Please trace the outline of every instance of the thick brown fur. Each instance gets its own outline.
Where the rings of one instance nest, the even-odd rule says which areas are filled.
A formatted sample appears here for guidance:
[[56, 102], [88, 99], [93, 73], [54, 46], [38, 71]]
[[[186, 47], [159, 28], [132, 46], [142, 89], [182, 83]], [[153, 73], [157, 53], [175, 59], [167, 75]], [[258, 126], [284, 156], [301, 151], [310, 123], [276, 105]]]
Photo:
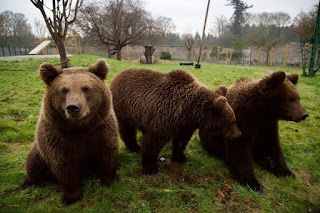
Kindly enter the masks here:
[[184, 71], [179, 70], [173, 71], [167, 74], [146, 69], [128, 69], [117, 75], [111, 82], [110, 86], [113, 96], [114, 107], [119, 123], [120, 135], [126, 146], [130, 151], [139, 152], [140, 148], [136, 140], [136, 130], [139, 129], [143, 132], [142, 149], [142, 166], [144, 174], [152, 174], [158, 171], [157, 159], [158, 155], [162, 148], [168, 141], [172, 140], [173, 145], [172, 156], [172, 160], [182, 163], [186, 160], [185, 156], [183, 152], [194, 131], [198, 128], [202, 132], [221, 136], [231, 138], [237, 137], [241, 134], [236, 125], [234, 113], [224, 97], [200, 84], [192, 75]]
[[[293, 74], [286, 76], [284, 72], [278, 71], [268, 76], [261, 80], [256, 81], [249, 78], [242, 78], [236, 81], [227, 91], [226, 95], [227, 99], [234, 111], [237, 119], [238, 126], [242, 133], [241, 137], [235, 140], [224, 140], [218, 137], [211, 136], [207, 136], [206, 140], [202, 140], [202, 144], [207, 151], [217, 157], [224, 158], [235, 178], [241, 185], [247, 185], [253, 189], [262, 191], [262, 187], [255, 177], [253, 171], [253, 162], [255, 161], [264, 168], [278, 176], [295, 176], [287, 167], [279, 142], [278, 121], [283, 120], [298, 122], [304, 119], [309, 115], [300, 103], [300, 96], [295, 85], [298, 81], [298, 74]], [[225, 91], [225, 85], [221, 88], [216, 91]]]
[[94, 65], [88, 68], [71, 68], [59, 70], [49, 63], [45, 63], [40, 66], [40, 76], [47, 86], [43, 99], [39, 119], [37, 124], [35, 140], [32, 148], [28, 156], [26, 164], [27, 175], [24, 183], [23, 188], [34, 184], [39, 185], [52, 180], [62, 185], [64, 189], [64, 194], [62, 200], [63, 204], [70, 204], [80, 200], [82, 196], [81, 187], [81, 178], [91, 171], [100, 176], [103, 184], [108, 185], [116, 178], [116, 172], [118, 165], [118, 143], [117, 139], [118, 131], [118, 126], [112, 104], [112, 98], [110, 90], [105, 86], [104, 81], [108, 72], [108, 67], [104, 60], [100, 60]]

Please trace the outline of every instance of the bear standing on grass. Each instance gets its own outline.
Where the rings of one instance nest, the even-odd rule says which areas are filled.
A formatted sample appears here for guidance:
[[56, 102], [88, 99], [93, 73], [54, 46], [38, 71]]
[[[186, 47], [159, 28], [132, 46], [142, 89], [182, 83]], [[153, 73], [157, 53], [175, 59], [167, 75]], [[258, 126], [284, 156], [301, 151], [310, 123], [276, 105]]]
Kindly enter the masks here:
[[143, 132], [142, 149], [142, 166], [144, 174], [151, 174], [156, 173], [158, 169], [157, 160], [159, 153], [163, 147], [168, 141], [172, 140], [173, 145], [172, 154], [172, 160], [182, 163], [186, 160], [185, 156], [183, 152], [194, 131], [198, 128], [202, 131], [228, 138], [235, 138], [241, 135], [236, 123], [234, 112], [224, 97], [200, 84], [193, 76], [184, 71], [179, 70], [171, 72], [167, 74], [146, 69], [128, 69], [115, 76], [110, 85], [113, 96], [114, 107], [119, 123], [121, 137], [128, 149], [134, 152], [139, 152], [140, 148], [136, 140], [136, 130], [139, 129]]
[[56, 69], [53, 65], [46, 63], [42, 64], [40, 68], [40, 76], [47, 86], [46, 92], [43, 97], [39, 120], [38, 120], [35, 140], [26, 162], [27, 175], [24, 184], [21, 186], [24, 188], [33, 184], [39, 185], [50, 180], [55, 181], [63, 185], [64, 193], [62, 200], [63, 204], [70, 204], [80, 200], [82, 196], [81, 187], [81, 177], [89, 171], [96, 172], [101, 178], [103, 185], [109, 185], [116, 177], [116, 171], [118, 164], [117, 122], [113, 108], [110, 90], [105, 86], [104, 81], [108, 72], [108, 67], [104, 61], [100, 60], [94, 65], [88, 68], [69, 68], [61, 70]]
[[283, 120], [299, 122], [305, 119], [309, 115], [300, 103], [300, 97], [297, 89], [295, 85], [298, 81], [298, 74], [293, 74], [286, 76], [284, 72], [277, 71], [261, 80], [256, 81], [248, 78], [242, 78], [236, 81], [228, 91], [226, 87], [222, 86], [216, 91], [226, 96], [228, 101], [235, 112], [238, 126], [242, 133], [242, 136], [234, 141], [226, 141], [218, 137], [203, 134], [201, 142], [205, 149], [211, 154], [217, 157], [224, 158], [235, 178], [241, 185], [246, 185], [255, 190], [260, 191], [262, 187], [255, 177], [253, 171], [253, 161], [255, 161], [264, 168], [278, 176], [295, 176], [288, 168], [285, 162], [279, 142], [278, 121]]

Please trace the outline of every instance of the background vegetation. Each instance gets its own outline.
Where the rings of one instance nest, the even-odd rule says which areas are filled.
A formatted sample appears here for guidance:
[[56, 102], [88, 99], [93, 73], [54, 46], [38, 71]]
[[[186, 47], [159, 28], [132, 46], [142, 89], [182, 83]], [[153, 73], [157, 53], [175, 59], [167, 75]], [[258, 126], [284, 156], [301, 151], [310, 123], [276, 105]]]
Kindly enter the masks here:
[[[127, 152], [120, 138], [120, 167], [118, 171], [119, 179], [109, 187], [102, 187], [97, 177], [83, 180], [83, 187], [84, 197], [79, 203], [66, 207], [61, 205], [62, 187], [55, 185], [49, 185], [42, 187], [31, 187], [23, 191], [16, 188], [22, 183], [25, 176], [25, 163], [27, 154], [32, 144], [42, 96], [45, 86], [36, 71], [42, 62], [48, 61], [54, 64], [59, 63], [59, 59], [42, 59], [44, 60], [0, 61], [0, 212], [176, 212], [319, 212], [320, 208], [320, 123], [319, 101], [320, 87], [319, 76], [312, 78], [301, 77], [298, 86], [301, 93], [301, 101], [310, 114], [309, 118], [301, 123], [287, 122], [280, 122], [280, 135], [282, 148], [289, 167], [296, 175], [296, 179], [288, 178], [279, 178], [255, 165], [255, 173], [260, 182], [264, 185], [265, 189], [262, 193], [257, 193], [241, 186], [232, 179], [225, 164], [221, 161], [207, 155], [199, 144], [199, 138], [197, 134], [193, 136], [186, 149], [187, 162], [181, 165], [170, 162], [171, 144], [167, 145], [160, 155], [166, 159], [161, 165], [159, 173], [153, 176], [142, 175], [140, 167], [140, 155]], [[108, 59], [111, 69], [105, 84], [109, 85], [110, 81], [114, 75], [129, 67], [145, 67], [166, 72], [176, 69], [183, 69], [191, 73], [202, 83], [213, 89], [222, 84], [229, 85], [242, 76], [246, 76], [258, 79], [266, 75], [269, 68], [204, 64], [197, 70], [190, 66], [180, 67], [176, 61], [161, 61], [157, 64], [147, 65], [140, 65], [137, 61], [123, 62]], [[71, 66], [87, 66], [95, 62], [100, 57], [96, 56], [72, 56], [71, 61]], [[291, 73], [301, 73], [300, 69], [279, 68], [272, 69], [281, 69]]]

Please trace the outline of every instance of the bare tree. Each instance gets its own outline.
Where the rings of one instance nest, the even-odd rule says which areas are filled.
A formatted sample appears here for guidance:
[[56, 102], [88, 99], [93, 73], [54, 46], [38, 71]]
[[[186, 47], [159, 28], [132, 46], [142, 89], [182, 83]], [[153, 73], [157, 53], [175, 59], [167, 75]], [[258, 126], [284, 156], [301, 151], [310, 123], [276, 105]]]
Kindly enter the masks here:
[[218, 37], [219, 37], [227, 32], [228, 19], [223, 15], [219, 16], [221, 17], [215, 17], [215, 20], [213, 24], [213, 29], [211, 31]]
[[273, 24], [274, 24], [273, 17], [272, 13], [264, 12], [256, 14], [256, 19], [258, 20], [256, 20], [258, 27], [259, 25], [262, 26], [269, 26]]
[[3, 11], [0, 15], [0, 44], [3, 45], [7, 45], [8, 43], [9, 29], [8, 25], [8, 21], [9, 21], [7, 16], [6, 16]]
[[299, 35], [300, 37], [307, 38], [311, 38], [313, 37], [315, 22], [316, 22], [317, 12], [318, 8], [315, 6], [308, 12], [302, 12], [298, 14], [295, 18], [293, 22], [296, 27], [296, 31]]
[[23, 45], [28, 44], [33, 41], [33, 36], [30, 25], [27, 21], [24, 14], [18, 13], [14, 13], [10, 11], [5, 11], [0, 14], [0, 41], [2, 45], [14, 45], [19, 46]]
[[157, 33], [158, 34], [162, 36], [166, 36], [167, 34], [172, 32], [176, 29], [176, 25], [174, 24], [172, 19], [167, 17], [161, 16], [160, 16], [155, 20], [154, 25], [154, 27], [153, 27]]
[[291, 16], [288, 14], [284, 12], [277, 12], [273, 14], [273, 17], [275, 25], [280, 28], [280, 27], [284, 27], [290, 24], [291, 22]]
[[85, 34], [92, 34], [96, 37], [98, 37], [102, 44], [106, 45], [108, 49], [116, 50], [117, 60], [121, 60], [121, 48], [138, 41], [148, 34], [152, 29], [152, 20], [149, 13], [144, 9], [141, 1], [137, 0], [111, 0], [104, 3], [93, 2], [87, 5], [82, 9], [80, 10], [79, 19], [77, 23]]
[[[30, 0], [33, 4], [33, 5], [39, 9], [44, 19], [49, 32], [51, 35], [56, 45], [60, 55], [61, 67], [64, 68], [68, 67], [68, 59], [66, 53], [65, 47], [64, 45], [69, 26], [75, 22], [77, 15], [77, 13], [83, 2], [83, 0], [76, 0], [76, 4], [73, 4], [73, 0], [52, 0], [52, 10], [46, 5], [44, 4], [44, 0]], [[48, 16], [46, 12], [51, 11], [51, 17]]]
[[34, 19], [35, 34], [38, 39], [42, 39], [44, 38], [47, 31], [46, 30], [46, 26], [38, 19]]
[[193, 50], [194, 46], [194, 36], [193, 38], [192, 34], [188, 33], [183, 35], [182, 36], [182, 40], [183, 40], [185, 45], [187, 49], [188, 54], [187, 55], [187, 61], [191, 61], [192, 52], [194, 49]]

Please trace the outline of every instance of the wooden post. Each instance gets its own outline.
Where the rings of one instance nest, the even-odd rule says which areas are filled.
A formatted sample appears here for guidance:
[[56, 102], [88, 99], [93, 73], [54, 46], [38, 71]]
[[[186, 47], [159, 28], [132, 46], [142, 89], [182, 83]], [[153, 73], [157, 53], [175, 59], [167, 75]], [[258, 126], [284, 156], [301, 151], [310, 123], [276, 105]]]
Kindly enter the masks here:
[[285, 51], [284, 64], [285, 68], [287, 66], [289, 51], [289, 44], [290, 46], [289, 42], [286, 46]]
[[206, 50], [206, 56], [205, 54], [206, 58], [206, 63], [208, 63], [208, 47]]
[[232, 64], [232, 49], [230, 49], [230, 64]]
[[261, 61], [261, 48], [259, 48], [258, 53], [258, 65], [260, 65]]
[[270, 54], [270, 66], [272, 66], [273, 61], [274, 47], [272, 46]]
[[220, 46], [217, 47], [218, 53], [218, 65], [220, 62]]
[[252, 48], [250, 48], [249, 61], [249, 66], [252, 60]]
[[208, 2], [206, 12], [204, 24], [202, 36], [200, 46], [198, 57], [197, 63], [195, 67], [198, 68], [200, 68], [200, 63], [199, 65], [201, 55], [202, 47], [205, 34], [206, 25], [208, 13], [209, 10], [210, 0], [208, 0]]
[[130, 60], [129, 49], [129, 45], [126, 46], [127, 60]]

